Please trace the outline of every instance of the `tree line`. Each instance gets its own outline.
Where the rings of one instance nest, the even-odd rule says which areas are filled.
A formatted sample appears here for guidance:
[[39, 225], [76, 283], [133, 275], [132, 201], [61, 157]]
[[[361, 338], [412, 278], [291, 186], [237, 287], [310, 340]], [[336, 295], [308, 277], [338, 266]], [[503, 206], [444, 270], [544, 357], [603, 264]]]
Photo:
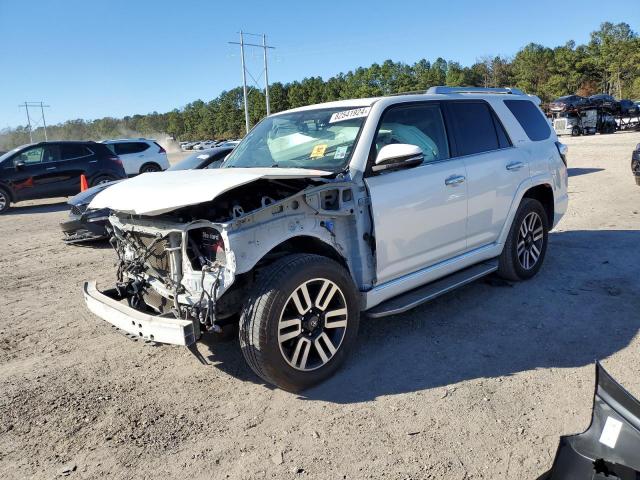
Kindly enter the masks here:
[[[552, 49], [533, 42], [523, 47], [512, 57], [500, 56], [479, 58], [472, 66], [464, 66], [457, 62], [438, 58], [432, 62], [422, 59], [411, 65], [390, 60], [336, 75], [325, 80], [320, 77], [311, 77], [288, 83], [275, 82], [269, 86], [271, 111], [276, 112], [305, 105], [341, 99], [388, 95], [402, 92], [423, 91], [434, 85], [499, 87], [513, 86], [539, 96], [545, 103], [561, 95], [574, 94], [586, 96], [601, 92], [613, 94], [619, 98], [640, 98], [640, 38], [628, 24], [604, 22], [597, 31], [592, 32], [588, 44], [577, 45], [572, 41]], [[211, 101], [196, 100], [179, 109], [164, 113], [139, 114], [122, 118], [107, 117], [94, 120], [70, 120], [47, 128], [49, 139], [95, 140], [132, 136], [171, 136], [178, 140], [216, 139], [242, 137], [245, 128], [242, 87], [223, 92]], [[29, 142], [29, 129], [24, 126], [0, 130], [0, 150], [5, 150]], [[266, 115], [264, 92], [254, 88], [248, 88], [250, 122], [252, 126]], [[44, 139], [44, 134], [41, 128], [32, 131], [34, 140]]]

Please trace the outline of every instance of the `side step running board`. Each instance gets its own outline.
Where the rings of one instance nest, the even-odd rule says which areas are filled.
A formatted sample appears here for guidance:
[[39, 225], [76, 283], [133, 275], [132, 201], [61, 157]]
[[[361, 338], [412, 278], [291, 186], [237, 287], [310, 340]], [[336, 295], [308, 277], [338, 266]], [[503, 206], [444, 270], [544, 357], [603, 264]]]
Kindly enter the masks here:
[[402, 313], [434, 299], [457, 288], [474, 281], [497, 270], [498, 264], [497, 259], [484, 262], [465, 269], [433, 282], [400, 295], [385, 302], [373, 308], [365, 313], [372, 318], [379, 318]]

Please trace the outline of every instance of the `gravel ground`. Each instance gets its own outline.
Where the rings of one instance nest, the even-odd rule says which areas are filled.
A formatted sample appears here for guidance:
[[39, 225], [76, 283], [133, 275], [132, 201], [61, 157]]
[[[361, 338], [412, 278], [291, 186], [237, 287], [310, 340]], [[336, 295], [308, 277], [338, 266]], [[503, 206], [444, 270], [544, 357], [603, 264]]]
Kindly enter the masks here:
[[640, 133], [619, 133], [614, 135], [564, 139], [570, 146], [570, 210], [552, 235], [545, 264], [537, 278], [514, 286], [491, 278], [471, 285], [406, 314], [383, 320], [363, 320], [357, 346], [345, 367], [333, 379], [299, 396], [262, 385], [245, 364], [237, 343], [208, 338], [197, 345], [205, 364], [184, 347], [150, 345], [130, 340], [87, 312], [80, 293], [83, 280], [96, 278], [103, 287], [114, 281], [114, 256], [108, 247], [89, 248], [63, 245], [57, 223], [67, 215], [63, 200], [21, 203], [0, 219], [0, 426], [0, 478], [49, 479], [67, 475], [73, 478], [340, 478], [534, 479], [551, 465], [560, 435], [584, 430], [589, 423], [596, 358], [636, 396], [640, 396], [638, 245], [640, 241], [640, 188], [635, 185], [629, 169], [631, 151], [640, 140]]

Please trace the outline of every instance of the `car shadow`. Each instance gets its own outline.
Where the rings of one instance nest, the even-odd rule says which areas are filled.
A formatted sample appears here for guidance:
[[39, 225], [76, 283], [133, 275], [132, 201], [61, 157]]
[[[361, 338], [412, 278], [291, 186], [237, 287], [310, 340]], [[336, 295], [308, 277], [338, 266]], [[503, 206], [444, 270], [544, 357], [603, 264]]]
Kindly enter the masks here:
[[[636, 249], [640, 239], [640, 231], [570, 231], [552, 233], [544, 267], [534, 279], [520, 283], [509, 283], [492, 276], [476, 282], [404, 314], [380, 319], [361, 318], [357, 345], [343, 368], [325, 382], [302, 393], [300, 398], [340, 403], [368, 402], [378, 397], [449, 386], [465, 380], [506, 376], [539, 368], [577, 368], [610, 356], [628, 345], [640, 328], [640, 283], [637, 272], [618, 252]], [[262, 383], [245, 364], [238, 342], [221, 343], [208, 341], [204, 346], [211, 352], [208, 359], [220, 369], [243, 380]]]
[[54, 212], [66, 211], [70, 209], [70, 207], [65, 200], [59, 202], [33, 205], [21, 205], [19, 204], [11, 206], [6, 212], [1, 215], [5, 216], [31, 214], [51, 213]]
[[601, 168], [579, 168], [575, 167], [573, 168], [568, 168], [568, 173], [569, 177], [571, 177], [589, 174], [594, 173], [605, 170]]

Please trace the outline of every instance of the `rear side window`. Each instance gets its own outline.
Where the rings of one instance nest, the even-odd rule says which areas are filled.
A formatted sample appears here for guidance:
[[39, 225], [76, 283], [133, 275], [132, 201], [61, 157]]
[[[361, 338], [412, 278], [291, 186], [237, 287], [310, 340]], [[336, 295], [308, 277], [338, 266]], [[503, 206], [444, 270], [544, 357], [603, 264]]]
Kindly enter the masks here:
[[457, 152], [459, 156], [471, 155], [504, 148], [510, 145], [506, 134], [489, 107], [485, 102], [468, 102], [452, 102], [447, 105], [448, 113], [454, 133]]
[[89, 156], [93, 153], [86, 147], [82, 145], [74, 144], [60, 144], [60, 156], [61, 160], [69, 160]]
[[118, 143], [114, 144], [115, 153], [118, 155], [133, 154], [142, 152], [148, 149], [149, 147], [148, 143], [136, 142], [124, 142], [122, 143]]
[[541, 112], [531, 101], [523, 100], [505, 100], [504, 102], [522, 127], [530, 140], [535, 141], [540, 141], [549, 138], [551, 132], [550, 127], [546, 119]]

